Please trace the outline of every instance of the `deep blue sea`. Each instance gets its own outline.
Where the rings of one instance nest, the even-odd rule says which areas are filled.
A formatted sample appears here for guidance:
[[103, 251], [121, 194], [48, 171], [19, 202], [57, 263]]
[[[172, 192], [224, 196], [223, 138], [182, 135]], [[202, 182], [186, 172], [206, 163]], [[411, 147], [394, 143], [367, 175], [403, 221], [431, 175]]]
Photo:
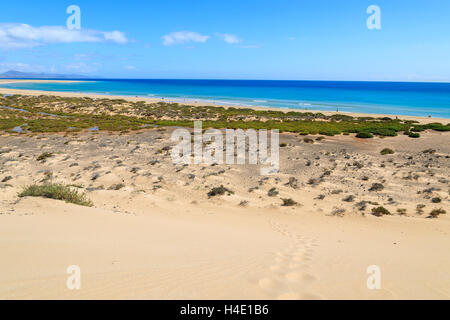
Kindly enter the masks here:
[[300, 110], [316, 110], [348, 112], [373, 113], [396, 115], [432, 116], [433, 117], [450, 118], [450, 83], [381, 82], [314, 81], [282, 81], [250, 80], [161, 80], [157, 79], [143, 80], [105, 80], [101, 79], [76, 83], [17, 83], [0, 85], [3, 87], [21, 89], [105, 94], [162, 98], [166, 101], [184, 102], [199, 101], [225, 105], [246, 106], [261, 106], [281, 108], [292, 108]]

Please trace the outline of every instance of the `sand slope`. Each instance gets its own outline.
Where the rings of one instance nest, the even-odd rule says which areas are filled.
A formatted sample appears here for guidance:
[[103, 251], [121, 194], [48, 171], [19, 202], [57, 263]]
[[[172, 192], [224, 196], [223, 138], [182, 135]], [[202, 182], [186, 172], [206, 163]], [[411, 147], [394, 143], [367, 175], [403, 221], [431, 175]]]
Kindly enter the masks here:
[[[170, 130], [155, 130], [137, 134], [84, 133], [71, 137], [60, 135], [0, 136], [0, 181], [7, 176], [13, 178], [0, 184], [0, 299], [7, 299], [351, 299], [450, 299], [450, 214], [427, 220], [427, 213], [434, 208], [444, 208], [449, 212], [448, 197], [449, 147], [448, 136], [438, 133], [427, 133], [417, 140], [400, 137], [360, 142], [351, 137], [331, 137], [311, 145], [302, 142], [303, 137], [285, 134], [280, 138], [289, 145], [281, 150], [281, 173], [266, 179], [260, 176], [256, 167], [231, 165], [178, 167], [172, 164], [169, 153], [157, 152], [170, 141]], [[18, 198], [17, 194], [24, 185], [46, 180], [81, 185], [96, 206], [89, 208], [43, 198]], [[363, 212], [354, 205], [361, 200], [377, 201], [394, 213], [396, 208], [407, 208], [407, 216], [374, 217], [370, 213], [371, 204]], [[66, 268], [70, 265], [80, 265], [82, 273], [82, 288], [78, 291], [68, 291]], [[368, 290], [366, 268], [378, 264], [382, 273], [382, 290]], [[222, 184], [233, 190], [235, 195], [207, 198], [209, 188]], [[367, 190], [372, 183], [384, 181], [385, 189], [375, 194]], [[308, 180], [323, 173], [325, 169], [333, 169], [316, 185], [308, 185]], [[300, 205], [282, 208], [280, 198], [292, 197]], [[385, 145], [394, 148], [397, 154], [383, 157], [378, 152]], [[44, 151], [56, 152], [45, 162], [36, 162], [36, 157]], [[280, 194], [275, 197], [267, 197], [267, 191], [275, 186]], [[290, 176], [298, 179], [298, 188], [287, 185]], [[125, 187], [119, 190], [108, 190], [110, 185], [124, 183]], [[436, 146], [436, 154], [423, 154], [422, 150]], [[416, 205], [425, 203], [424, 214], [417, 214]], [[355, 202], [341, 201], [346, 195], [355, 195]], [[429, 197], [442, 197], [442, 203], [433, 204]], [[364, 163], [360, 170], [353, 165], [356, 160]], [[422, 190], [436, 187], [430, 196]], [[417, 179], [409, 179], [407, 174], [418, 174]], [[337, 209], [346, 209], [342, 214], [332, 214]], [[321, 194], [327, 195], [322, 201], [316, 198]], [[366, 174], [369, 181], [360, 180]], [[338, 195], [332, 191], [343, 189]], [[305, 166], [308, 159], [313, 165]]]

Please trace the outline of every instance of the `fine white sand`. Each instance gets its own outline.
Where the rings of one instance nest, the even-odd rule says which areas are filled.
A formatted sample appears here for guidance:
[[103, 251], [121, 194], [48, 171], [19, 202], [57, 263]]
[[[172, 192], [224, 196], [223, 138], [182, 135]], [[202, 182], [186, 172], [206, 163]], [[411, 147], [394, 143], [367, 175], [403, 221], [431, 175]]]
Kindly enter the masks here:
[[[338, 299], [450, 299], [450, 232], [448, 179], [450, 146], [447, 134], [434, 132], [424, 133], [420, 139], [400, 137], [360, 141], [350, 136], [328, 137], [323, 141], [308, 145], [297, 135], [282, 135], [280, 140], [289, 146], [281, 149], [280, 173], [264, 180], [254, 166], [221, 165], [213, 167], [205, 165], [182, 167], [173, 165], [169, 152], [157, 152], [169, 144], [171, 129], [152, 129], [139, 134], [82, 133], [66, 137], [60, 134], [26, 136], [5, 134], [0, 137], [0, 181], [9, 176], [10, 180], [0, 183], [0, 299]], [[47, 181], [77, 185], [94, 203], [94, 207], [83, 207], [45, 198], [17, 198], [24, 185], [41, 182]], [[81, 268], [82, 290], [68, 291], [66, 268], [76, 264]], [[376, 217], [370, 214], [371, 204], [362, 212], [354, 204], [363, 200], [376, 202], [393, 212], [392, 216]], [[366, 285], [369, 265], [378, 265], [381, 271], [381, 290], [369, 290]], [[232, 190], [235, 194], [208, 198], [207, 191], [221, 184]], [[308, 185], [308, 180], [331, 168], [334, 162], [333, 172], [317, 185]], [[428, 213], [435, 208], [446, 208], [447, 214], [435, 219], [427, 219]], [[380, 192], [368, 192], [368, 186], [381, 181], [386, 188]], [[281, 207], [281, 198], [293, 198], [299, 205], [291, 207]], [[381, 156], [379, 152], [384, 146], [396, 149], [395, 155]], [[36, 161], [37, 156], [46, 151], [55, 154], [45, 162]], [[270, 198], [267, 191], [275, 187], [280, 194]], [[396, 215], [396, 208], [407, 208], [406, 216]], [[286, 185], [291, 177], [298, 179], [298, 186]], [[121, 190], [109, 190], [111, 185], [124, 183]], [[355, 202], [342, 201], [347, 195], [355, 195]], [[426, 148], [436, 148], [435, 154], [423, 154]], [[441, 197], [442, 203], [431, 203], [431, 197]], [[417, 204], [424, 204], [423, 214], [416, 211]], [[363, 168], [354, 165], [355, 161], [363, 162]], [[432, 194], [422, 192], [433, 187]], [[320, 194], [326, 195], [323, 200], [317, 200]]]

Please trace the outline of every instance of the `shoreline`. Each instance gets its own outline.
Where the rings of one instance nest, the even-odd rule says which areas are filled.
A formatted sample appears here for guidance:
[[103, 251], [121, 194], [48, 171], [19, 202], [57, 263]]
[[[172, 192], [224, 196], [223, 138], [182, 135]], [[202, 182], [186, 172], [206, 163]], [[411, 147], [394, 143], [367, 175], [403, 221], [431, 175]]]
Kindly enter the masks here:
[[[445, 124], [450, 120], [450, 118], [438, 118], [419, 116], [399, 115], [371, 113], [325, 111], [321, 110], [309, 109], [279, 108], [262, 106], [228, 105], [224, 105], [216, 103], [207, 103], [200, 100], [198, 101], [190, 101], [185, 103], [172, 101], [168, 98], [153, 98], [138, 96], [134, 96], [92, 93], [51, 91], [37, 90], [11, 89], [0, 87], [0, 94], [13, 94], [33, 96], [43, 95], [47, 95], [63, 97], [88, 97], [94, 99], [121, 99], [132, 102], [143, 101], [150, 103], [164, 102], [169, 103], [177, 103], [181, 106], [210, 106], [227, 108], [244, 108], [256, 110], [267, 111], [298, 112], [302, 112], [321, 113], [328, 116], [336, 114], [342, 114], [357, 117], [396, 117], [405, 120], [409, 120], [418, 121], [422, 124], [438, 122]], [[0, 79], [0, 85], [4, 84], [17, 83], [72, 83], [83, 82], [82, 80], [78, 81], [70, 80], [22, 80]]]

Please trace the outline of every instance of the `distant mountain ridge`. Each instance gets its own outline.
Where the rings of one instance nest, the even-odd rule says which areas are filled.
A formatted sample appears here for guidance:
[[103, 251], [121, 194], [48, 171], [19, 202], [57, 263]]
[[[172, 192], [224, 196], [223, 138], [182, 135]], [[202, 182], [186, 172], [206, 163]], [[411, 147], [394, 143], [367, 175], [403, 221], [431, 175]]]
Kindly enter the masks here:
[[12, 70], [11, 70], [1, 74], [0, 75], [0, 79], [91, 79], [94, 77], [91, 77], [83, 75], [71, 74], [67, 75], [61, 74], [41, 73], [23, 72]]

